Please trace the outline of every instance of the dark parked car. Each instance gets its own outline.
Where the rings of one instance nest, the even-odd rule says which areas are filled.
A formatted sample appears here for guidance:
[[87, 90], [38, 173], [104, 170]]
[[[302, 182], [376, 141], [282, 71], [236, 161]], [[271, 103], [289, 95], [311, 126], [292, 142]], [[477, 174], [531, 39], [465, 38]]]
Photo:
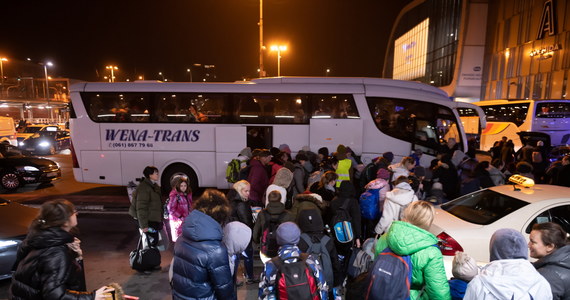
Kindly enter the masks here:
[[28, 231], [28, 228], [32, 221], [38, 214], [38, 209], [26, 206], [3, 199], [0, 198], [0, 280], [8, 278], [12, 276], [12, 268], [16, 258], [17, 249], [19, 245], [24, 239]]
[[61, 171], [57, 163], [49, 159], [26, 156], [16, 147], [6, 144], [0, 144], [0, 186], [8, 190], [14, 190], [21, 186], [28, 183], [49, 182], [61, 178]]
[[70, 147], [70, 135], [68, 130], [60, 130], [56, 131], [39, 131], [35, 133], [31, 136], [20, 142], [20, 148], [35, 154], [50, 154], [52, 155], [62, 150], [69, 149]]

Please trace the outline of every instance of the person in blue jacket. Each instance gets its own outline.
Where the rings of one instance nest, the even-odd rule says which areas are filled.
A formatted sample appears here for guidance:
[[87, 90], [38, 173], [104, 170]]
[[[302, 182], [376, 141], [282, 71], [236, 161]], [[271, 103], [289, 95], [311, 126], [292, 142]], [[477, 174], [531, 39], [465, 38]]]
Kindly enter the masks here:
[[223, 233], [222, 226], [228, 219], [230, 215], [230, 209], [229, 202], [223, 194], [216, 190], [208, 189], [203, 194], [194, 204], [194, 208], [182, 225], [182, 234], [176, 242], [174, 249], [172, 292], [173, 299], [216, 299], [231, 300], [236, 299], [226, 246], [222, 242]]

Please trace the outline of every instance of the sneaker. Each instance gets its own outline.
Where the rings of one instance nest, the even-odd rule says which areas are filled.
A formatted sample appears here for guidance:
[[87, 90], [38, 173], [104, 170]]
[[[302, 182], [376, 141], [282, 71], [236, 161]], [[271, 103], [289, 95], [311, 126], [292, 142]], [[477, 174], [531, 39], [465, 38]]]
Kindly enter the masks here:
[[250, 279], [249, 277], [246, 281], [246, 284], [249, 285], [253, 284], [258, 283], [260, 282], [259, 278], [254, 277]]

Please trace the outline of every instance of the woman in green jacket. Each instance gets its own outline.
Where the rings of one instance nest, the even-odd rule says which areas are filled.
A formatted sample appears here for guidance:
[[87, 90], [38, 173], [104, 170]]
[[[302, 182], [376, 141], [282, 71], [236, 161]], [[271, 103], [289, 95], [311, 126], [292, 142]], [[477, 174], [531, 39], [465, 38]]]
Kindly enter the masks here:
[[442, 299], [446, 300], [451, 299], [449, 287], [443, 262], [443, 258], [441, 252], [437, 246], [437, 238], [431, 233], [427, 231], [433, 222], [435, 211], [432, 205], [425, 201], [413, 201], [404, 211], [403, 221], [394, 221], [391, 225], [387, 234], [382, 235], [376, 245], [375, 251], [375, 255], [381, 253], [386, 247], [390, 247], [393, 252], [399, 255], [409, 255], [412, 263], [412, 280], [410, 296], [411, 300], [422, 299], [438, 300]]
[[163, 207], [161, 199], [161, 190], [158, 184], [159, 176], [159, 172], [157, 168], [153, 166], [147, 166], [143, 171], [144, 178], [136, 189], [136, 195], [133, 200], [129, 210], [129, 214], [138, 221], [139, 228], [150, 236], [154, 240], [150, 242], [155, 245], [158, 243], [158, 231], [162, 230], [163, 222]]

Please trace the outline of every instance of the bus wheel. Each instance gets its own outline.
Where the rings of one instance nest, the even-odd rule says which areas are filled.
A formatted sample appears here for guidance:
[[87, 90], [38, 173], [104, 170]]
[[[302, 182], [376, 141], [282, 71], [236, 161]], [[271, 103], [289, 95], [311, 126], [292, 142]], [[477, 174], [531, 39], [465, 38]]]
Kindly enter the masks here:
[[196, 175], [193, 169], [185, 164], [178, 163], [168, 166], [162, 175], [161, 182], [161, 186], [163, 194], [168, 194], [172, 189], [176, 181], [180, 177], [186, 177], [188, 180], [188, 185], [194, 193], [198, 188], [198, 180]]

